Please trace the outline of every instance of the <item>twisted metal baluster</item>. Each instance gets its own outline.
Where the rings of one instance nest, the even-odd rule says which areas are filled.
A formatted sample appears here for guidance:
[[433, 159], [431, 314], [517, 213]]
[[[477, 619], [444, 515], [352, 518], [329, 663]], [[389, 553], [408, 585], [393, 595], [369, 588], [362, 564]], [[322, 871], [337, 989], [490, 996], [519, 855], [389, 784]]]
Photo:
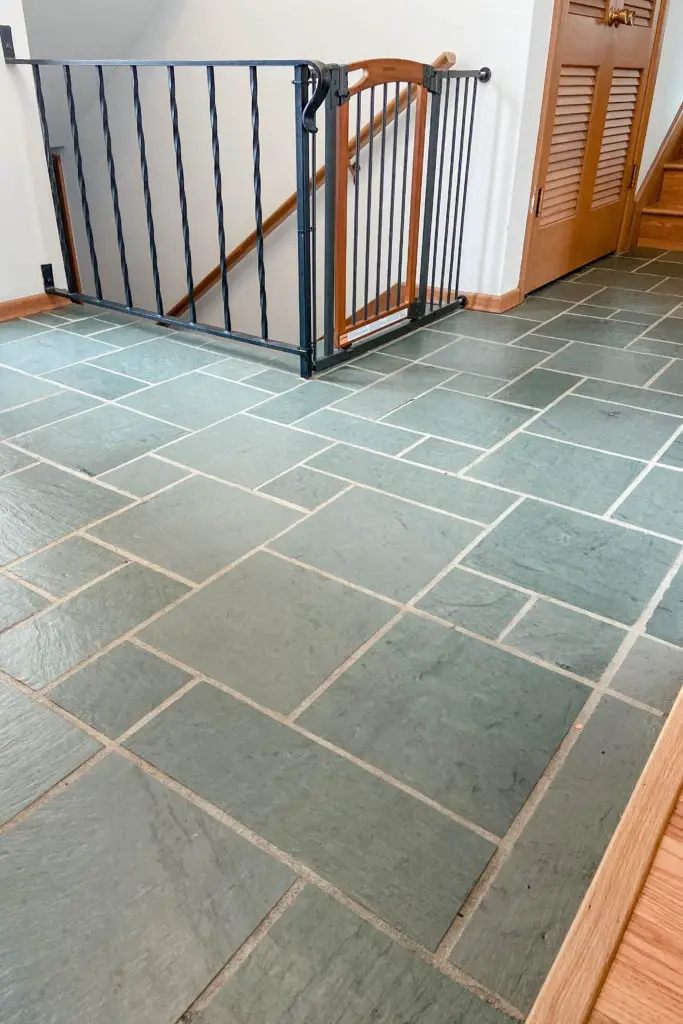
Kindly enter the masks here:
[[148, 237], [157, 307], [157, 311], [161, 316], [164, 312], [160, 281], [157, 251], [156, 245], [148, 167], [140, 97], [137, 65], [131, 65], [133, 88], [133, 94], [142, 180], [145, 203]]
[[99, 98], [103, 131], [106, 147], [106, 154], [109, 173], [115, 223], [126, 302], [129, 308], [133, 306], [133, 302], [127, 262], [115, 168], [104, 81], [102, 65], [97, 65], [97, 71], [99, 86]]
[[[64, 65], [64, 74], [74, 152], [82, 207], [95, 287], [96, 297], [102, 300], [102, 289], [99, 268], [92, 227], [81, 151], [71, 76], [70, 66]], [[42, 98], [42, 87], [39, 92], [39, 105]], [[40, 82], [39, 75], [36, 82]]]
[[398, 133], [399, 129], [400, 85], [397, 81], [395, 88], [393, 127], [393, 145], [390, 202], [387, 271], [386, 308], [387, 313], [390, 309], [391, 293], [391, 277], [395, 205], [395, 195], [397, 160]]
[[407, 96], [403, 162], [403, 175], [400, 214], [400, 225], [398, 259], [397, 294], [396, 305], [400, 306], [402, 302], [402, 271], [405, 217], [408, 174], [408, 160], [410, 145], [410, 116], [413, 85], [409, 83]]
[[[387, 110], [388, 86], [385, 82], [383, 88], [381, 149], [379, 179], [379, 196], [378, 219], [377, 244], [376, 282], [375, 315], [379, 315], [381, 262], [382, 250], [382, 223], [383, 217], [384, 195], [385, 156], [386, 142]], [[374, 132], [374, 123], [370, 129]]]
[[182, 150], [179, 129], [177, 100], [176, 96], [175, 69], [173, 65], [167, 65], [168, 74], [169, 96], [178, 185], [180, 210], [181, 214], [186, 270], [187, 289], [191, 323], [196, 323], [196, 307], [194, 295], [194, 289], [187, 201], [182, 156]]
[[207, 76], [214, 171], [214, 178], [219, 252], [221, 273], [221, 284], [225, 327], [227, 331], [231, 331], [231, 320], [226, 261], [226, 239], [224, 221], [224, 209], [222, 189], [222, 180], [215, 86], [215, 75], [213, 66], [207, 66]]
[[[460, 127], [460, 140], [456, 183], [454, 213], [452, 243], [449, 271], [448, 292], [450, 296], [452, 286], [457, 234], [461, 195], [462, 166], [463, 162], [465, 135], [465, 125], [469, 91], [469, 78], [465, 78], [463, 93], [463, 108]], [[456, 281], [456, 294], [457, 290], [457, 279]]]
[[[431, 309], [437, 304], [435, 299], [436, 285], [436, 274], [437, 262], [442, 190], [443, 184], [446, 143], [450, 88], [450, 78], [446, 77], [446, 84], [441, 135], [441, 146], [436, 206], [435, 226], [433, 236], [433, 253], [431, 283]], [[445, 220], [444, 235], [444, 252], [447, 239], [448, 224]], [[438, 305], [440, 309], [443, 304], [443, 294], [440, 290]]]
[[460, 276], [464, 233], [464, 224], [471, 155], [473, 135], [475, 110], [478, 85], [478, 78], [473, 78], [473, 85], [469, 129], [464, 180], [461, 208], [460, 228], [456, 274], [456, 294], [459, 290]]
[[41, 79], [39, 65], [34, 65], [32, 69], [44, 149], [60, 244], [64, 265], [68, 280], [68, 290], [74, 293], [78, 291], [66, 238], [66, 234], [53, 162]]
[[[443, 298], [445, 281], [445, 272], [448, 248], [448, 228], [450, 220], [450, 215], [455, 158], [460, 90], [460, 78], [455, 79], [455, 95], [453, 117], [453, 127], [451, 143], [450, 164], [444, 226], [444, 241], [442, 259], [440, 292]], [[447, 295], [447, 301], [450, 302], [450, 291]]]
[[255, 212], [256, 244], [261, 321], [261, 334], [265, 340], [268, 336], [267, 302], [263, 238], [263, 222], [261, 192], [260, 150], [258, 91], [257, 67], [250, 64], [251, 115], [252, 127], [253, 177]]

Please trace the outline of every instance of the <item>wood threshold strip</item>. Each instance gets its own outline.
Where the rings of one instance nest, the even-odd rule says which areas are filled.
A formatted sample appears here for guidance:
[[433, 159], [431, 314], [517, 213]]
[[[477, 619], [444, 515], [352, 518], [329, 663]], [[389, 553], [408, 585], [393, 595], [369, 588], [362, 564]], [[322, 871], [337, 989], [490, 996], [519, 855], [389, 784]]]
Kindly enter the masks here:
[[[263, 221], [263, 237], [265, 238], [278, 228], [297, 208], [297, 195], [295, 191]], [[233, 269], [256, 248], [256, 233], [255, 230], [227, 255], [225, 264], [227, 272]], [[220, 263], [195, 285], [194, 292], [195, 301], [199, 299], [209, 290], [220, 281], [221, 270]], [[371, 135], [376, 136], [382, 129], [382, 112], [374, 116], [373, 123], [368, 122], [361, 130], [359, 137], [361, 150], [368, 145]], [[447, 70], [454, 66], [457, 57], [451, 52], [445, 51], [432, 61], [432, 66], [439, 70]], [[187, 294], [168, 311], [168, 316], [181, 316], [189, 307], [189, 297]], [[410, 91], [414, 96], [415, 85], [402, 90], [399, 96], [399, 113], [405, 109]], [[325, 166], [323, 165], [315, 174], [315, 190], [319, 189], [325, 181]], [[356, 140], [355, 136], [348, 141], [348, 159], [350, 168], [356, 152]], [[394, 114], [396, 100], [391, 100], [387, 105], [386, 117], [388, 122]]]
[[670, 714], [551, 970], [527, 1020], [527, 1024], [588, 1024], [599, 995], [649, 873], [683, 786], [683, 689]]

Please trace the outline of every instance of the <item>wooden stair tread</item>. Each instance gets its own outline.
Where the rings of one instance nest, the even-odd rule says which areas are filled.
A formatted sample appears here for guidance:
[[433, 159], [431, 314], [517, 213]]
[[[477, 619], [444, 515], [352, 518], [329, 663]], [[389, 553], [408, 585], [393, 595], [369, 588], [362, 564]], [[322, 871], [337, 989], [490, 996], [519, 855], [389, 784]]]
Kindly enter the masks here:
[[683, 217], [683, 206], [679, 207], [670, 207], [654, 204], [654, 205], [643, 208], [642, 212], [645, 216], [646, 214], [660, 216]]
[[663, 165], [663, 170], [676, 170], [683, 171], [683, 159], [674, 161], [668, 162]]

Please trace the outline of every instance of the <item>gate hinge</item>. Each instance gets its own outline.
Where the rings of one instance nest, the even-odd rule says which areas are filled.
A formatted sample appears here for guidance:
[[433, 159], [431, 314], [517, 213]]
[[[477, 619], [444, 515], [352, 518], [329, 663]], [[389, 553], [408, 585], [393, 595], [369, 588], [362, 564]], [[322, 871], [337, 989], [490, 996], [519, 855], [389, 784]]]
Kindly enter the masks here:
[[424, 65], [423, 76], [423, 86], [430, 92], [435, 94], [440, 92], [440, 86], [439, 71], [431, 65]]
[[2, 53], [5, 60], [15, 58], [15, 52], [11, 27], [7, 25], [0, 25], [0, 45], [2, 49]]
[[426, 306], [425, 298], [417, 298], [410, 303], [408, 307], [407, 314], [409, 319], [417, 319], [425, 314]]
[[330, 101], [333, 106], [340, 106], [349, 101], [350, 97], [348, 86], [348, 70], [346, 66], [333, 65], [329, 65], [331, 76], [330, 92], [329, 93]]

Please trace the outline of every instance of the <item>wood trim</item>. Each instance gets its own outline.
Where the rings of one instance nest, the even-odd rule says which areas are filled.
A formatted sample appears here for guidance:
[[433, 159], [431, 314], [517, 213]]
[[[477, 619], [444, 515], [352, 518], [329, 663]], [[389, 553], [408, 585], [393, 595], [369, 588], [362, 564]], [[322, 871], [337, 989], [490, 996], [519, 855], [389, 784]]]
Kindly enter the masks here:
[[380, 58], [348, 64], [348, 72], [352, 73], [360, 70], [364, 72], [361, 78], [348, 89], [351, 96], [367, 88], [387, 83], [403, 82], [423, 85], [423, 65], [419, 62], [403, 59]]
[[594, 1006], [649, 872], [683, 785], [683, 689], [668, 718], [574, 921], [528, 1019], [526, 1024], [588, 1024]]
[[501, 295], [497, 295], [478, 293], [465, 293], [467, 300], [467, 309], [493, 313], [502, 313], [520, 304], [523, 298], [521, 289], [518, 287], [508, 292]]
[[427, 112], [429, 94], [426, 88], [418, 86], [416, 105], [412, 163], [406, 274], [409, 303], [415, 300], [417, 292], [417, 273], [419, 240], [421, 225], [422, 188]]
[[70, 305], [70, 300], [63, 297], [44, 293], [32, 295], [0, 302], [0, 322], [4, 322], [12, 319], [29, 316], [37, 313], [44, 312]]
[[623, 248], [633, 248], [637, 243], [640, 230], [641, 216], [644, 208], [654, 204], [659, 198], [662, 185], [665, 164], [673, 161], [683, 147], [683, 102], [679, 108], [640, 187], [636, 193], [628, 226], [628, 233]]
[[[55, 176], [58, 198], [63, 221], [68, 255], [74, 286], [67, 290], [83, 293], [78, 264], [77, 252], [70, 213], [66, 186], [61, 155], [54, 152], [51, 155]], [[69, 268], [65, 268], [68, 272]]]
[[[334, 242], [334, 344], [340, 347], [348, 347], [348, 342], [345, 338], [347, 292], [347, 240], [348, 228], [347, 219], [348, 197], [348, 181], [338, 159], [335, 183], [335, 216], [336, 232]], [[349, 104], [343, 104], [337, 108], [336, 125], [337, 155], [348, 139], [349, 125]]]

